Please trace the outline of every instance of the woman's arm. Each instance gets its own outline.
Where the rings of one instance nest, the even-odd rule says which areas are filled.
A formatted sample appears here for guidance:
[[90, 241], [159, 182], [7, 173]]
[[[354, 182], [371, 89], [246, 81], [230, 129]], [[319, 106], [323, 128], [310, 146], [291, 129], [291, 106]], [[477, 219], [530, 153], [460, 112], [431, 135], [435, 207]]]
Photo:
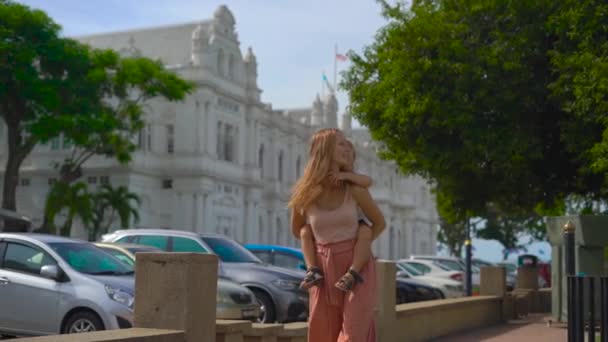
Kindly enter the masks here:
[[360, 186], [367, 188], [371, 187], [373, 183], [372, 179], [369, 176], [352, 172], [339, 172], [334, 174], [330, 175], [330, 180], [336, 185], [342, 182], [347, 182]]
[[354, 184], [362, 187], [367, 188], [371, 187], [373, 183], [372, 179], [369, 176], [352, 172], [348, 172], [344, 174], [344, 179]]
[[359, 207], [365, 215], [372, 223], [373, 239], [376, 239], [382, 232], [385, 228], [386, 223], [383, 215], [376, 203], [371, 196], [367, 188], [359, 186], [353, 186], [350, 191], [352, 195], [356, 201]]
[[306, 224], [306, 220], [304, 216], [294, 208], [292, 208], [291, 213], [291, 230], [293, 235], [298, 239], [300, 239], [300, 231], [302, 227]]

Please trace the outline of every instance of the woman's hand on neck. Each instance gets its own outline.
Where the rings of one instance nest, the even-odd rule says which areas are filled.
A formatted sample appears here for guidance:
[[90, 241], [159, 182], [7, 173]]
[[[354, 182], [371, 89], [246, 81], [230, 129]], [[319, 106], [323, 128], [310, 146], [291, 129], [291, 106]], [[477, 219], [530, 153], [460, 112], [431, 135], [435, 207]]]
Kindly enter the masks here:
[[[340, 184], [336, 184], [330, 181], [329, 176], [329, 174], [324, 181], [323, 180], [322, 186], [329, 189], [335, 189], [340, 188], [343, 186]], [[330, 167], [330, 173], [336, 173], [340, 172], [341, 168], [339, 164], [333, 161]]]

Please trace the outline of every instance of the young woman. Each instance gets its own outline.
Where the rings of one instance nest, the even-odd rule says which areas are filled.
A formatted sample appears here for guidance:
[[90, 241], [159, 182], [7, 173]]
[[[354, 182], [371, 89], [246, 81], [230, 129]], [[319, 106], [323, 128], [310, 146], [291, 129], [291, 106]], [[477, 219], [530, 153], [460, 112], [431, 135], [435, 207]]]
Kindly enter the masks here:
[[[359, 228], [354, 251], [353, 262], [347, 273], [345, 273], [335, 285], [335, 287], [345, 292], [352, 291], [358, 282], [363, 282], [363, 278], [360, 273], [362, 269], [366, 264], [371, 255], [371, 244], [373, 240], [373, 233], [364, 215], [359, 212]], [[323, 274], [317, 263], [315, 249], [314, 238], [309, 223], [300, 229], [301, 244], [307, 269], [306, 274], [300, 286], [301, 288], [306, 289], [321, 284], [323, 278]], [[356, 155], [353, 144], [349, 141], [349, 145], [350, 149], [347, 155], [347, 165], [337, 173], [329, 176], [335, 185], [345, 182], [367, 188], [372, 185], [372, 179], [368, 176], [354, 172], [354, 166]]]
[[345, 293], [334, 286], [342, 276], [346, 274], [353, 264], [354, 251], [359, 228], [358, 207], [370, 221], [373, 236], [378, 236], [385, 226], [384, 217], [366, 188], [349, 184], [345, 182], [335, 182], [332, 176], [348, 165], [350, 145], [341, 131], [334, 129], [322, 129], [313, 135], [310, 146], [309, 159], [303, 175], [295, 185], [289, 205], [292, 213], [291, 225], [293, 234], [299, 239], [301, 229], [306, 223], [310, 224], [316, 246], [316, 259], [323, 274], [323, 286], [314, 286], [309, 289], [309, 324], [308, 341], [321, 342], [370, 342], [375, 341], [373, 317], [376, 295], [376, 286], [375, 265], [372, 257], [368, 259], [360, 274], [365, 281], [357, 285], [352, 291]]

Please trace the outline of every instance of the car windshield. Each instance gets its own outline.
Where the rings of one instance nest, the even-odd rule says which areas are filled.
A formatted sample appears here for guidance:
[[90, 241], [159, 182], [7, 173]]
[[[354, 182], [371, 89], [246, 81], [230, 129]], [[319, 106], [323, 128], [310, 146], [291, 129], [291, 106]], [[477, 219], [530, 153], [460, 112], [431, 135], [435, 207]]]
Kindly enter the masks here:
[[398, 267], [399, 266], [410, 275], [413, 276], [420, 276], [425, 275], [413, 266], [407, 263], [398, 263]]
[[87, 243], [49, 243], [50, 247], [75, 270], [82, 273], [94, 275], [128, 275], [134, 272], [132, 267], [122, 262], [118, 259], [95, 246]]
[[449, 270], [460, 271], [464, 271], [464, 268], [459, 262], [452, 260], [439, 259], [435, 261], [437, 264], [442, 265]]
[[107, 253], [108, 253], [112, 255], [123, 262], [131, 266], [134, 266], [135, 261], [128, 255], [122, 251], [113, 248], [103, 247], [99, 247]]
[[205, 243], [215, 252], [223, 262], [234, 263], [262, 263], [260, 259], [244, 247], [237, 243], [229, 239], [218, 237], [202, 237]]

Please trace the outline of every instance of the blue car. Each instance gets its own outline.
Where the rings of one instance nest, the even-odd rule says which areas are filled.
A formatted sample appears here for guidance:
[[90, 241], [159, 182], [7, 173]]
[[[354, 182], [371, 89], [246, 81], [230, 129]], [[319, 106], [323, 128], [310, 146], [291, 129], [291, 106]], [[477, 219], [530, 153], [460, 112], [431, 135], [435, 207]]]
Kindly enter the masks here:
[[[244, 246], [265, 263], [276, 266], [296, 270], [306, 271], [303, 254], [301, 250], [297, 248], [274, 245], [267, 245], [249, 244]], [[442, 299], [443, 295], [440, 290], [412, 279], [396, 278], [396, 299], [398, 304], [414, 302], [437, 299]]]
[[302, 251], [298, 248], [289, 247], [274, 245], [248, 244], [244, 246], [265, 263], [284, 268], [300, 271], [306, 271], [306, 268]]

